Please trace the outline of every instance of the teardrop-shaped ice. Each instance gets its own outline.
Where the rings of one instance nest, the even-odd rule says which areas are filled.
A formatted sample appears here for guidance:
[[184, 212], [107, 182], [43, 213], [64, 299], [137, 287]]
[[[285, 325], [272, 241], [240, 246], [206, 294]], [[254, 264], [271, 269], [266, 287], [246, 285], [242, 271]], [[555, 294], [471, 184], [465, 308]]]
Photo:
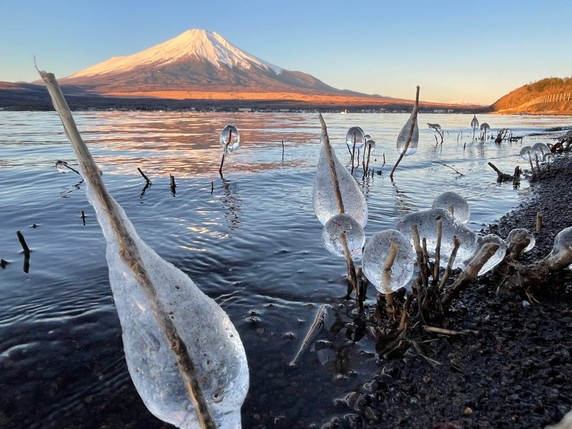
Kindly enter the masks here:
[[567, 267], [572, 268], [572, 227], [568, 227], [558, 233], [555, 238], [553, 248], [550, 254], [546, 257], [546, 261], [551, 270], [558, 270]]
[[520, 156], [526, 161], [528, 162], [531, 158], [532, 152], [532, 147], [530, 146], [526, 146], [522, 148], [520, 152]]
[[225, 126], [220, 135], [220, 142], [223, 147], [224, 154], [229, 154], [237, 150], [240, 146], [240, 135], [236, 127], [232, 123]]
[[498, 236], [494, 234], [490, 234], [485, 236], [478, 238], [478, 248], [482, 247], [482, 245], [489, 243], [499, 244], [499, 248], [497, 250], [482, 267], [478, 274], [480, 276], [486, 273], [491, 270], [495, 267], [502, 262], [506, 254], [507, 247], [505, 241]]
[[542, 158], [543, 162], [551, 164], [552, 163], [555, 161], [555, 157], [554, 154], [550, 153], [546, 153]]
[[328, 251], [336, 256], [344, 257], [344, 251], [340, 236], [342, 232], [345, 232], [347, 245], [352, 257], [357, 258], [361, 257], [362, 253], [362, 249], [365, 243], [365, 235], [362, 227], [355, 219], [346, 213], [342, 213], [334, 216], [327, 221], [322, 232], [322, 242], [324, 246]]
[[440, 218], [442, 221], [442, 232], [440, 256], [440, 266], [446, 267], [454, 247], [454, 237], [456, 236], [461, 243], [457, 253], [453, 267], [456, 268], [465, 268], [465, 262], [475, 254], [478, 248], [477, 235], [469, 228], [464, 224], [453, 218], [449, 211], [438, 208], [410, 214], [403, 218], [397, 225], [396, 229], [409, 239], [413, 246], [413, 238], [411, 229], [413, 225], [417, 225], [420, 239], [426, 238], [427, 248], [430, 257], [434, 258], [436, 249], [437, 239], [437, 223]]
[[505, 240], [507, 247], [510, 247], [513, 242], [516, 235], [522, 232], [526, 234], [527, 238], [530, 240], [528, 246], [522, 251], [524, 252], [528, 252], [534, 248], [535, 244], [535, 239], [534, 235], [527, 230], [523, 228], [517, 228], [510, 231], [506, 239]]
[[[407, 121], [401, 130], [398, 136], [396, 145], [397, 149], [400, 154], [404, 151], [407, 140], [410, 133], [413, 114], [413, 112]], [[413, 154], [417, 151], [419, 140], [419, 133], [418, 122], [416, 119], [410, 142], [404, 155], [404, 156], [408, 156]]]
[[436, 197], [433, 203], [432, 208], [441, 208], [449, 211], [453, 216], [456, 220], [465, 223], [469, 220], [470, 216], [470, 211], [469, 206], [467, 202], [463, 197], [456, 193], [452, 191], [447, 191]]
[[364, 133], [363, 128], [355, 126], [357, 127], [352, 127], [347, 131], [346, 138], [346, 143], [349, 147], [349, 148], [353, 150], [355, 142], [355, 149], [358, 150], [363, 146], [364, 142]]
[[[416, 259], [416, 255], [409, 241], [399, 232], [395, 230], [387, 230], [376, 234], [370, 238], [365, 247], [363, 253], [362, 265], [364, 273], [367, 278], [376, 288], [379, 292], [384, 294], [395, 291], [407, 285], [413, 276]], [[384, 276], [384, 269], [390, 250], [392, 242], [398, 246], [397, 254], [389, 272], [389, 276]], [[385, 283], [385, 279], [390, 281]]]
[[365, 145], [366, 143], [366, 148], [369, 148], [370, 153], [373, 153], [375, 150], [376, 144], [374, 140], [371, 139], [367, 139]]
[[[241, 423], [240, 409], [249, 387], [249, 372], [244, 349], [238, 333], [227, 315], [217, 303], [200, 291], [190, 278], [180, 270], [164, 260], [140, 239], [122, 208], [114, 201], [124, 224], [139, 249], [140, 256], [148, 271], [157, 291], [159, 300], [163, 302], [188, 349], [202, 383], [202, 390], [218, 428], [240, 428]], [[108, 262], [110, 282], [123, 333], [124, 351], [129, 371], [138, 392], [149, 410], [160, 419], [183, 428], [199, 428], [195, 412], [172, 351], [165, 336], [159, 328], [143, 292], [129, 268], [120, 259], [118, 243], [113, 230], [92, 188], [87, 186], [87, 196], [93, 206], [107, 242], [106, 258]]]
[[[332, 217], [340, 213], [333, 184], [329, 161], [324, 144], [324, 134], [321, 137], [321, 146], [313, 190], [313, 205], [315, 214], [323, 225]], [[355, 180], [346, 169], [338, 160], [332, 147], [332, 154], [336, 171], [345, 212], [355, 219], [362, 227], [366, 226], [368, 215], [367, 203]]]
[[479, 122], [477, 118], [476, 119], [476, 115], [474, 115], [473, 119], [471, 121], [471, 127], [474, 128], [478, 128], [479, 126]]
[[110, 282], [123, 333], [124, 351], [129, 372], [140, 395], [148, 409], [160, 419], [186, 429], [198, 429], [199, 425], [189, 391], [201, 391], [204, 399], [196, 402], [206, 423], [210, 413], [218, 428], [241, 428], [240, 409], [247, 393], [249, 381], [245, 351], [236, 330], [227, 315], [213, 300], [202, 293], [187, 275], [164, 260], [142, 241], [123, 210], [106, 190], [99, 170], [79, 133], [71, 112], [54, 75], [40, 71], [65, 130], [77, 156], [86, 186], [88, 199], [93, 206], [107, 243], [106, 257], [108, 262]]

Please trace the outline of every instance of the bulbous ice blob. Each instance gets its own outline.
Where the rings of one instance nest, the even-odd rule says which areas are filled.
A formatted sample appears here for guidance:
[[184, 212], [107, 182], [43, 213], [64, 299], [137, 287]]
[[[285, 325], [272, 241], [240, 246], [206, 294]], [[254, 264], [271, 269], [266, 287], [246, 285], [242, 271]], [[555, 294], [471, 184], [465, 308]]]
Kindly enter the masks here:
[[569, 227], [559, 232], [555, 238], [553, 248], [550, 254], [547, 256], [546, 261], [551, 270], [558, 270], [567, 267], [572, 268], [572, 227]]
[[520, 152], [520, 156], [526, 161], [528, 162], [531, 158], [532, 152], [532, 147], [530, 146], [526, 146], [522, 148]]
[[463, 223], [465, 223], [469, 220], [470, 216], [470, 211], [469, 206], [467, 202], [463, 197], [456, 193], [452, 191], [447, 191], [436, 197], [433, 203], [432, 207], [433, 209], [440, 208], [444, 209], [450, 212], [452, 208], [452, 214], [455, 219]]
[[[315, 214], [323, 225], [332, 217], [339, 214], [339, 210], [336, 196], [332, 180], [329, 161], [324, 144], [324, 137], [322, 134], [321, 141], [322, 141], [316, 175], [315, 177], [313, 191], [313, 205]], [[344, 212], [353, 217], [362, 227], [366, 226], [368, 215], [367, 203], [355, 180], [342, 164], [338, 160], [332, 147], [332, 154], [337, 175], [344, 208]]]
[[342, 245], [340, 235], [345, 231], [348, 248], [353, 258], [357, 258], [361, 257], [363, 247], [365, 243], [365, 235], [362, 227], [354, 218], [347, 214], [343, 213], [334, 216], [327, 221], [322, 232], [322, 242], [324, 246], [328, 251], [336, 256], [344, 257], [344, 250]]
[[490, 126], [489, 124], [485, 122], [480, 125], [480, 128], [481, 130], [486, 132], [486, 131], [490, 130]]
[[479, 122], [477, 118], [476, 119], [476, 115], [475, 114], [471, 122], [471, 127], [474, 128], [478, 128], [479, 126]]
[[[478, 274], [480, 276], [488, 272], [501, 263], [504, 258], [506, 254], [507, 247], [505, 241], [498, 236], [494, 234], [490, 234], [485, 236], [478, 238], [478, 246], [479, 250], [484, 244], [490, 243], [499, 244], [499, 247], [495, 253], [491, 257], [482, 267]], [[469, 260], [467, 263], [471, 261]]]
[[[413, 276], [416, 259], [416, 255], [409, 241], [399, 232], [395, 230], [387, 230], [376, 234], [370, 238], [365, 247], [363, 253], [362, 266], [365, 274], [369, 281], [373, 284], [379, 292], [384, 294], [395, 291], [407, 285]], [[397, 253], [395, 259], [388, 276], [384, 276], [384, 267], [390, 251], [391, 243], [395, 243], [398, 247]]]
[[238, 131], [236, 127], [232, 124], [227, 124], [220, 134], [220, 142], [223, 148], [225, 154], [229, 154], [237, 150], [240, 146], [240, 136]]
[[370, 153], [374, 152], [375, 150], [376, 145], [375, 141], [371, 139], [367, 139], [365, 145], [366, 143], [366, 148], [369, 148]]
[[542, 160], [547, 163], [551, 164], [552, 163], [555, 161], [555, 157], [552, 153], [548, 153], [544, 155]]
[[[411, 129], [412, 117], [413, 113], [407, 121], [401, 130], [398, 136], [396, 146], [399, 153], [403, 153]], [[409, 144], [407, 150], [404, 155], [405, 156], [413, 155], [417, 151], [419, 140], [419, 133], [418, 122], [416, 119], [415, 123], [412, 136]]]
[[534, 248], [535, 244], [535, 239], [534, 235], [527, 230], [523, 228], [517, 228], [510, 231], [509, 234], [505, 240], [507, 247], [510, 247], [514, 240], [516, 235], [520, 233], [525, 233], [527, 237], [530, 241], [528, 246], [522, 251], [524, 252], [528, 252]]
[[364, 131], [359, 127], [352, 127], [347, 131], [346, 138], [346, 143], [349, 147], [349, 148], [353, 150], [355, 142], [355, 149], [358, 150], [363, 146], [365, 138]]
[[539, 161], [540, 160], [542, 160], [545, 154], [550, 154], [551, 152], [549, 147], [544, 143], [538, 142], [540, 143], [533, 144], [531, 153], [533, 154], [533, 158], [534, 158], [534, 154], [538, 154]]
[[458, 249], [453, 268], [465, 268], [464, 263], [475, 254], [478, 248], [477, 235], [469, 228], [464, 224], [453, 218], [449, 211], [443, 209], [437, 208], [410, 214], [404, 217], [397, 225], [396, 229], [409, 239], [412, 246], [414, 242], [411, 229], [413, 225], [417, 225], [420, 241], [424, 238], [426, 239], [429, 256], [434, 258], [437, 244], [437, 223], [440, 218], [442, 221], [442, 232], [440, 256], [440, 266], [446, 267], [454, 247], [454, 237], [456, 236], [461, 243]]

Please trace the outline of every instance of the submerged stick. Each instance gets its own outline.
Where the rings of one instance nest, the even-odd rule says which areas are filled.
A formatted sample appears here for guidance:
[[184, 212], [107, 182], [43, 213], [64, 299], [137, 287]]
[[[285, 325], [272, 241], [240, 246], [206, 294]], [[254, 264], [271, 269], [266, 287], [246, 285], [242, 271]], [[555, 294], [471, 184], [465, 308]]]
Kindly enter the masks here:
[[323, 331], [327, 326], [325, 325], [330, 323], [327, 319], [333, 317], [333, 308], [328, 304], [323, 304], [319, 309], [315, 317], [315, 319], [308, 332], [299, 350], [293, 360], [289, 364], [289, 368], [295, 368], [298, 361], [301, 356], [309, 349], [311, 345]]
[[459, 248], [461, 244], [460, 240], [455, 235], [454, 238], [454, 248], [450, 256], [448, 264], [443, 276], [439, 285], [438, 291], [440, 292], [443, 290], [452, 270], [453, 265]]
[[198, 422], [202, 429], [216, 429], [215, 423], [211, 415], [204, 397], [196, 369], [186, 346], [173, 322], [160, 299], [145, 265], [142, 260], [136, 243], [126, 227], [119, 211], [118, 206], [106, 189], [101, 177], [101, 173], [94, 160], [87, 146], [82, 139], [67, 103], [56, 80], [54, 74], [39, 70], [40, 75], [46, 86], [51, 96], [53, 104], [60, 117], [66, 133], [77, 156], [85, 180], [89, 183], [109, 222], [119, 246], [118, 253], [122, 262], [130, 269], [134, 278], [140, 286], [159, 327], [167, 339], [171, 350], [175, 355], [178, 367], [196, 412]]
[[411, 126], [406, 143], [390, 174], [390, 179], [393, 180], [393, 174], [399, 164], [407, 151], [413, 135], [414, 129], [417, 119], [418, 106], [419, 98], [419, 91], [421, 87], [417, 86], [416, 91], [416, 97], [411, 119]]
[[152, 182], [150, 180], [145, 174], [138, 166], [137, 169], [142, 176], [146, 181], [148, 186], [152, 185]]

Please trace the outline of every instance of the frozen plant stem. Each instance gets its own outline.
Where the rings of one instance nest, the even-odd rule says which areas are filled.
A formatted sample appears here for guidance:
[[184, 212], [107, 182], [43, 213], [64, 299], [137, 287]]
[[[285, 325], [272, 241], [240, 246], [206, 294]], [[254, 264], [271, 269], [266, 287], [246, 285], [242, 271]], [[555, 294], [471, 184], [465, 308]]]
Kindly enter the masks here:
[[414, 107], [412, 114], [411, 126], [409, 134], [404, 147], [390, 174], [390, 179], [393, 180], [393, 174], [399, 164], [407, 151], [413, 135], [415, 125], [417, 121], [417, 117], [419, 98], [419, 94], [420, 88], [418, 85], [416, 88], [416, 97]]
[[440, 255], [442, 236], [442, 219], [437, 220], [437, 240], [435, 252], [435, 263], [433, 275], [433, 283], [436, 284], [439, 282]]
[[[324, 144], [326, 153], [328, 157], [332, 181], [338, 206], [339, 213], [341, 214], [345, 213], [344, 206], [339, 186], [339, 182], [336, 170], [328, 134], [326, 124], [321, 114], [318, 115], [321, 123], [321, 131], [324, 137]], [[345, 232], [340, 233], [340, 240], [342, 244], [346, 261], [348, 272], [348, 290], [353, 289], [356, 297], [358, 296], [356, 271], [347, 242]]]
[[481, 247], [479, 251], [451, 286], [446, 292], [442, 299], [442, 304], [443, 308], [447, 308], [460, 294], [467, 287], [471, 280], [477, 277], [480, 270], [491, 257], [495, 254], [499, 247], [499, 244], [495, 243], [486, 243]]
[[439, 291], [440, 293], [443, 289], [450, 275], [451, 270], [452, 272], [452, 267], [456, 258], [456, 255], [461, 243], [457, 236], [454, 236], [454, 248], [450, 256], [449, 262], [439, 285]]
[[217, 429], [203, 395], [196, 369], [185, 344], [159, 298], [146, 267], [141, 259], [138, 247], [124, 224], [116, 204], [106, 189], [101, 177], [101, 173], [86, 145], [83, 141], [64, 97], [54, 75], [43, 71], [39, 72], [51, 96], [55, 108], [59, 115], [67, 135], [77, 156], [84, 178], [92, 188], [104, 211], [110, 223], [119, 246], [119, 253], [121, 260], [131, 271], [134, 278], [142, 289], [151, 310], [160, 329], [167, 339], [171, 350], [175, 355], [178, 367], [196, 412], [198, 421], [201, 429]]
[[390, 283], [392, 278], [391, 271], [397, 255], [398, 249], [398, 245], [391, 241], [390, 249], [388, 255], [384, 264], [382, 276], [382, 286], [384, 290], [386, 298], [387, 313], [390, 320], [397, 321], [397, 312], [396, 310], [392, 292], [388, 286]]

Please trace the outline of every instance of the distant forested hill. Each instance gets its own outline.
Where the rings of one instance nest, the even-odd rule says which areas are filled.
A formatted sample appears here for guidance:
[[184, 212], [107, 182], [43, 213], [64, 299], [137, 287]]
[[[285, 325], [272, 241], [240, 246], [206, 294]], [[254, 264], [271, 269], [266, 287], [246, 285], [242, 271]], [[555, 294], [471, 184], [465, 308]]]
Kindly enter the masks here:
[[492, 110], [499, 113], [519, 113], [542, 114], [572, 114], [572, 78], [547, 78], [530, 84], [525, 85], [517, 89], [502, 97], [491, 106]]

